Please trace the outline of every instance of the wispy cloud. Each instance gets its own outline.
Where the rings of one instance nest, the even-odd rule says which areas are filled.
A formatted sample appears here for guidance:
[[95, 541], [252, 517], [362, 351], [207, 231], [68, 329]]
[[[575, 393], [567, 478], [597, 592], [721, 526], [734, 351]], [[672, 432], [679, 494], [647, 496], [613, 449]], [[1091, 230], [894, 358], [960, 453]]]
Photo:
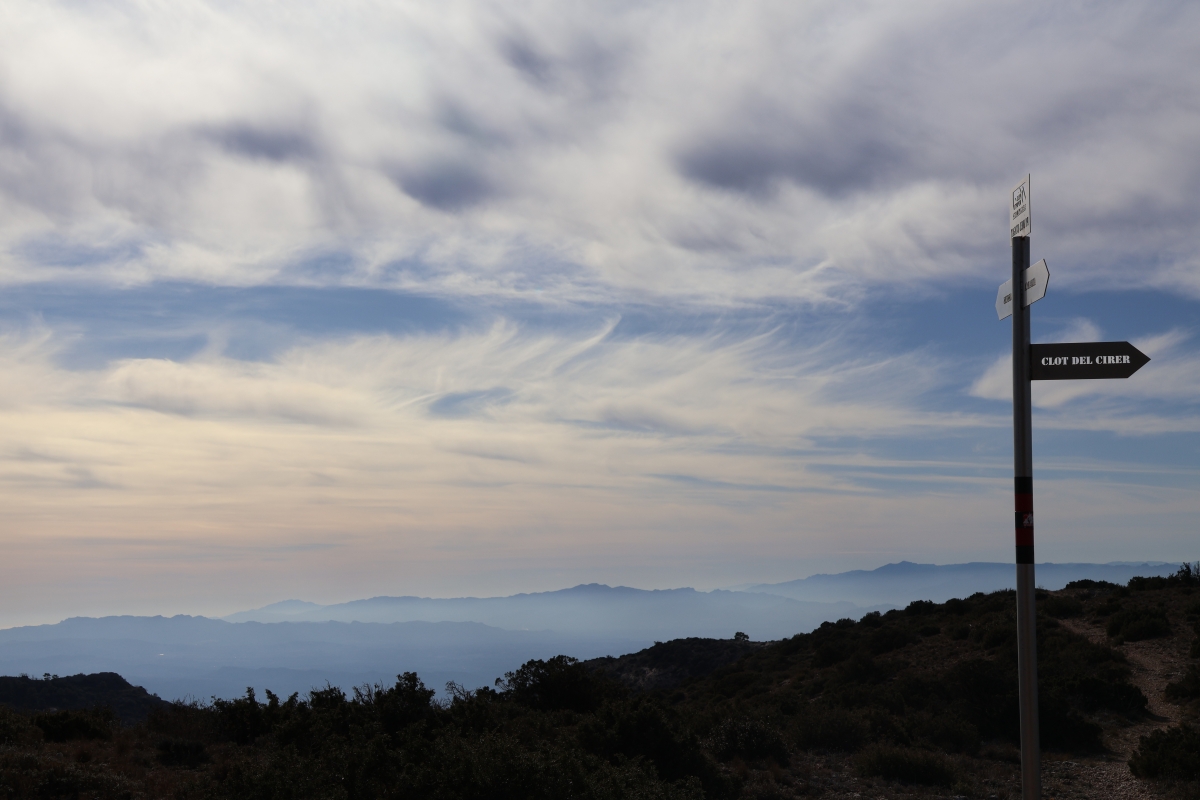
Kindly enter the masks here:
[[[1138, 511], [1168, 544], [1186, 510], [1200, 372], [1194, 341], [1200, 211], [1195, 4], [884, 3], [523, 3], [291, 3], [285, 9], [243, 3], [10, 2], [0, 14], [0, 538], [16, 555], [0, 568], [0, 606], [66, 592], [163, 596], [218, 580], [249, 603], [296, 595], [301, 572], [317, 585], [393, 591], [399, 575], [430, 593], [484, 579], [493, 592], [578, 580], [728, 582], [793, 578], [803, 564], [870, 566], [885, 558], [1007, 557], [1010, 367], [989, 304], [1010, 266], [1002, 200], [1018, 175], [1033, 172], [1034, 258], [1048, 258], [1054, 278], [1038, 340], [1131, 339], [1154, 359], [1132, 380], [1035, 386], [1040, 466], [1058, 477], [1049, 514], [1097, 526]], [[1112, 480], [1100, 502], [1087, 480]]]
[[[673, 297], [723, 303], [776, 297], [851, 298], [866, 285], [969, 278], [991, 263], [1005, 229], [995, 201], [1026, 165], [1036, 173], [1037, 230], [1054, 232], [1063, 284], [1168, 286], [1195, 294], [1197, 201], [1196, 110], [1176, 99], [1196, 93], [1195, 8], [1186, 2], [1141, 8], [1114, 4], [1047, 11], [1034, 4], [860, 4], [755, 2], [732, 7], [664, 2], [625, 7], [535, 3], [507, 9], [461, 0], [434, 8], [417, 4], [294, 4], [286, 14], [240, 4], [187, 3], [164, 7], [117, 2], [80, 11], [75, 4], [9, 3], [0, 40], [0, 144], [6, 165], [0, 173], [0, 281], [82, 277], [126, 283], [171, 277], [242, 286], [266, 281], [417, 288], [445, 293], [581, 298]], [[997, 102], [1018, 87], [1021, 103]]]

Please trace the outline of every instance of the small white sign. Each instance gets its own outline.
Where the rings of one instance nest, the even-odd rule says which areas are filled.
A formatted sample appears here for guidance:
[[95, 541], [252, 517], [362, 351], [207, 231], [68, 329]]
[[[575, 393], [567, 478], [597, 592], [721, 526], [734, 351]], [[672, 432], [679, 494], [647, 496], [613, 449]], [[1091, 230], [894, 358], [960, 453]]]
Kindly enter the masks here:
[[[1041, 299], [1045, 296], [1049, 278], [1048, 263], [1043, 259], [1025, 270], [1025, 307]], [[999, 319], [1003, 320], [1012, 314], [1012, 288], [1011, 279], [1002, 284], [999, 288], [996, 300], [996, 309]]]
[[1029, 237], [1031, 228], [1030, 207], [1030, 176], [1028, 176], [1015, 186], [1011, 192], [1010, 223], [1010, 238], [1023, 237]]

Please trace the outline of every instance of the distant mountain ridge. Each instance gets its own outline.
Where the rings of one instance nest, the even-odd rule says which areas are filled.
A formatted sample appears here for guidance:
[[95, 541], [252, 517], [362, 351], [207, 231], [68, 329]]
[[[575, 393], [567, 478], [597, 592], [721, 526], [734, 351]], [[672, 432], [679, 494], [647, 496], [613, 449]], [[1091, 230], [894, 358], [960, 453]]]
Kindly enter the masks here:
[[223, 617], [227, 622], [366, 622], [387, 623], [412, 621], [441, 622], [476, 622], [511, 630], [544, 630], [660, 640], [690, 637], [727, 638], [739, 629], [760, 640], [778, 639], [812, 628], [829, 619], [858, 617], [870, 610], [848, 602], [826, 603], [792, 598], [771, 593], [718, 590], [703, 592], [690, 588], [648, 590], [599, 584], [584, 584], [562, 590], [486, 598], [377, 597], [324, 606], [289, 601]]
[[[924, 564], [902, 561], [870, 570], [857, 570], [832, 574], [818, 574], [796, 580], [772, 584], [755, 584], [739, 587], [741, 591], [767, 593], [799, 600], [829, 602], [841, 601], [864, 605], [886, 604], [904, 606], [915, 600], [942, 602], [951, 598], [1015, 588], [1015, 569], [1013, 563], [983, 562], [944, 565]], [[1035, 568], [1037, 586], [1050, 590], [1058, 590], [1075, 580], [1088, 579], [1123, 584], [1135, 576], [1168, 576], [1178, 569], [1179, 563], [1153, 562], [1113, 562], [1105, 564], [1075, 563], [1040, 563]]]
[[472, 688], [487, 684], [530, 659], [569, 654], [582, 659], [639, 651], [655, 642], [694, 636], [727, 640], [740, 630], [759, 640], [778, 639], [815, 628], [826, 620], [860, 616], [870, 610], [847, 603], [824, 604], [759, 593], [681, 589], [652, 591], [592, 584], [554, 592], [498, 598], [429, 599], [380, 597], [326, 607], [295, 600], [222, 620], [195, 616], [71, 618], [57, 624], [0, 630], [0, 674], [116, 671], [165, 698], [241, 695], [247, 686], [302, 693], [329, 682], [344, 688], [371, 682], [391, 683], [400, 672], [416, 671], [436, 689], [451, 681]]
[[[1016, 587], [1013, 563], [985, 562], [939, 565], [901, 561], [874, 569], [815, 575], [786, 582], [751, 584], [708, 592], [687, 588], [649, 590], [592, 583], [552, 591], [496, 597], [433, 598], [414, 596], [382, 596], [327, 605], [292, 599], [223, 617], [229, 622], [340, 621], [376, 622], [425, 621], [472, 621], [509, 629], [561, 629], [565, 613], [573, 621], [570, 627], [629, 633], [647, 628], [646, 609], [652, 606], [657, 614], [706, 607], [706, 614], [731, 606], [777, 615], [816, 613], [820, 620], [858, 616], [876, 607], [903, 606], [915, 600], [939, 601]], [[1090, 579], [1124, 584], [1134, 576], [1171, 575], [1179, 565], [1165, 562], [1115, 562], [1104, 564], [1076, 563], [1045, 563], [1036, 565], [1037, 586], [1056, 591], [1073, 580]], [[704, 632], [674, 630], [669, 638], [728, 636], [727, 625], [718, 612], [713, 628]], [[768, 595], [823, 607], [779, 606], [777, 601], [754, 599], [747, 595]], [[747, 633], [758, 639], [780, 638], [773, 629]], [[737, 614], [728, 623], [738, 625]]]
[[[984, 563], [937, 566], [901, 562], [874, 570], [815, 576], [778, 584], [758, 584], [741, 591], [680, 589], [648, 590], [591, 583], [556, 591], [487, 598], [378, 597], [326, 606], [295, 599], [218, 619], [195, 616], [71, 618], [57, 624], [0, 630], [0, 674], [62, 674], [116, 672], [164, 698], [238, 696], [249, 686], [304, 692], [328, 682], [346, 688], [368, 682], [390, 682], [402, 671], [417, 671], [436, 689], [451, 680], [470, 688], [486, 685], [530, 659], [569, 654], [583, 660], [636, 652], [657, 642], [694, 638], [728, 640], [740, 630], [756, 641], [778, 640], [810, 631], [825, 622], [909, 604], [912, 600], [943, 600], [1011, 587], [1013, 565]], [[1082, 578], [1124, 583], [1136, 575], [1174, 574], [1177, 564], [1037, 565], [1038, 583], [1051, 589]], [[663, 672], [649, 657], [621, 660], [613, 667], [648, 685], [680, 678]], [[706, 658], [697, 654], [695, 667], [708, 669]]]

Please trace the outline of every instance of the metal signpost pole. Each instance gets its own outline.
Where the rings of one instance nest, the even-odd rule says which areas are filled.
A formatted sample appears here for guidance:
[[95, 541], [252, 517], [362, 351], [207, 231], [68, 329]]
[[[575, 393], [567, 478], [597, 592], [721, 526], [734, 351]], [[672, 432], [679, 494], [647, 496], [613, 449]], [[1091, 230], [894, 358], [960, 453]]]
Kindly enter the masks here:
[[1045, 259], [1030, 267], [1030, 180], [1028, 176], [1013, 189], [1010, 229], [1012, 252], [1012, 277], [998, 288], [995, 307], [999, 320], [1013, 316], [1013, 372], [1015, 523], [1019, 700], [1023, 800], [1040, 800], [1040, 758], [1037, 678], [1033, 495], [1032, 478], [1031, 380], [1127, 379], [1151, 359], [1127, 341], [1030, 345], [1030, 305], [1045, 296], [1050, 275]]
[[[1030, 306], [1026, 304], [1026, 271], [1030, 265], [1029, 223], [1025, 222], [1023, 235], [1012, 235], [1012, 301], [1015, 512], [1018, 662], [1021, 752], [1021, 780], [1023, 800], [1040, 800], [1040, 757], [1037, 680], [1032, 458], [1030, 345]], [[1027, 178], [1024, 184], [1024, 218], [1028, 221], [1029, 183]]]

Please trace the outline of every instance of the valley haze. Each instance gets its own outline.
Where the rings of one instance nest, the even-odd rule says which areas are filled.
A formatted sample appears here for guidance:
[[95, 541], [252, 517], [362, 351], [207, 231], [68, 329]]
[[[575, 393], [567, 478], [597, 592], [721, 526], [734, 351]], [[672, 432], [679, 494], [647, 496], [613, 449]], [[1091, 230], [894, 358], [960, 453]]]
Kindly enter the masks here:
[[[0, 675], [115, 672], [165, 699], [236, 696], [248, 686], [288, 694], [330, 683], [347, 689], [364, 683], [389, 682], [401, 671], [416, 671], [429, 686], [441, 689], [449, 680], [470, 688], [487, 685], [530, 659], [564, 654], [583, 659], [636, 652], [658, 641], [690, 637], [727, 639], [741, 631], [758, 641], [780, 639], [807, 632], [825, 622], [903, 606], [916, 599], [937, 601], [1013, 587], [1014, 570], [1011, 564], [983, 563], [936, 565], [901, 562], [873, 570], [814, 576], [790, 582], [704, 592], [689, 589], [647, 590], [591, 584], [556, 591], [487, 598], [378, 597], [330, 605], [290, 600], [216, 619], [196, 616], [146, 616], [74, 617], [55, 624], [0, 629]], [[1039, 585], [1054, 590], [1081, 578], [1123, 583], [1135, 575], [1170, 575], [1178, 565], [1151, 563], [1039, 564]]]

